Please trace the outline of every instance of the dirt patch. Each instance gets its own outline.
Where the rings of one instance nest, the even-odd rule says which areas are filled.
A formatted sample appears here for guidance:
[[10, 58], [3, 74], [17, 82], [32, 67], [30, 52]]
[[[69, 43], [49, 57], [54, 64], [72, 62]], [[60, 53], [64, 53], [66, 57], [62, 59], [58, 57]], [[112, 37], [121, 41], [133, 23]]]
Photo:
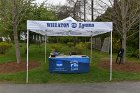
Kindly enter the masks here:
[[[121, 65], [115, 63], [117, 62], [113, 61], [112, 63], [113, 70], [117, 71], [126, 72], [140, 72], [140, 63], [132, 62], [127, 62], [124, 64], [119, 64]], [[110, 61], [106, 60], [102, 60], [102, 62], [100, 62], [100, 66], [105, 69], [109, 69], [110, 65]]]
[[[15, 62], [7, 62], [9, 63], [0, 64], [0, 73], [12, 73], [19, 72], [26, 71], [26, 62], [21, 62], [18, 64]], [[35, 62], [31, 61], [30, 63], [29, 61], [29, 70], [35, 68], [39, 66], [41, 64], [39, 62]]]

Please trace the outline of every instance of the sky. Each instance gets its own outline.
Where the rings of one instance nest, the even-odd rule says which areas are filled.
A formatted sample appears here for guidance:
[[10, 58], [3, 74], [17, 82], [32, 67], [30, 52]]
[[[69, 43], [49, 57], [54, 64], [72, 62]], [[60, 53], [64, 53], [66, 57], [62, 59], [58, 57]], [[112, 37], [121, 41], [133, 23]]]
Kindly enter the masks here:
[[[66, 2], [66, 0], [48, 0], [47, 3], [55, 5], [60, 4], [64, 5]], [[45, 0], [36, 0], [37, 3], [40, 3], [44, 1]]]

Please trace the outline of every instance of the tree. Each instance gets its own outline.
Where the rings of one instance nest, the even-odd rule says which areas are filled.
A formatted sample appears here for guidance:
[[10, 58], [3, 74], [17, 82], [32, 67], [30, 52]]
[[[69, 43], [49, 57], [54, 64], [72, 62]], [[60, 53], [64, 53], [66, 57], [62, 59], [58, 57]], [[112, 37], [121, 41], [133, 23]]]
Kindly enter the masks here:
[[29, 7], [34, 0], [0, 0], [0, 16], [2, 23], [2, 28], [3, 28], [7, 31], [11, 31], [9, 32], [13, 31], [14, 40], [16, 52], [16, 55], [17, 63], [20, 63], [20, 58], [21, 60], [20, 55], [19, 43], [18, 34], [18, 28], [19, 24], [24, 16], [26, 16], [26, 12]]
[[[132, 36], [138, 32], [132, 32], [132, 27], [138, 23], [139, 16], [140, 12], [140, 1], [138, 0], [114, 0], [114, 2], [114, 3], [112, 3], [113, 1], [111, 0], [108, 1], [112, 4], [109, 5], [107, 5], [109, 4], [101, 0], [98, 0], [101, 2], [106, 5], [106, 6], [111, 7], [110, 5], [112, 5], [112, 8], [110, 14], [108, 12], [108, 15], [104, 17], [108, 18], [108, 19], [113, 21], [114, 25], [114, 31], [117, 31], [117, 34], [122, 38], [120, 38], [122, 41], [122, 48], [124, 49], [123, 62], [124, 63], [125, 63], [126, 53], [126, 42], [127, 38]], [[101, 7], [105, 9], [106, 8], [101, 5]], [[129, 33], [131, 32], [131, 34], [127, 34]]]
[[73, 16], [73, 8], [69, 6], [65, 5], [60, 6], [62, 5], [59, 5], [55, 6], [51, 6], [54, 8], [51, 10], [55, 11], [55, 13], [58, 19], [61, 20], [69, 16]]
[[[126, 41], [128, 36], [129, 38], [128, 34], [131, 30], [132, 27], [136, 24], [137, 24], [139, 16], [140, 8], [140, 4], [139, 6], [140, 1], [138, 0], [122, 0], [119, 2], [116, 1], [118, 0], [115, 1], [117, 2], [113, 2], [117, 4], [115, 6], [114, 4], [114, 9], [115, 9], [113, 17], [115, 18], [114, 25], [115, 23], [116, 30], [120, 33], [122, 41], [122, 47], [124, 50], [123, 64], [124, 62], [125, 64], [126, 50]], [[131, 37], [134, 33], [135, 34], [135, 32], [131, 34]], [[118, 15], [119, 12], [119, 16], [115, 16]], [[119, 21], [116, 21], [117, 20]]]
[[88, 1], [86, 0], [67, 0], [68, 4], [68, 6], [72, 7], [73, 13], [72, 11], [73, 15], [73, 18], [77, 20], [78, 21], [86, 21], [86, 15], [87, 11], [86, 13], [87, 7], [87, 5]]

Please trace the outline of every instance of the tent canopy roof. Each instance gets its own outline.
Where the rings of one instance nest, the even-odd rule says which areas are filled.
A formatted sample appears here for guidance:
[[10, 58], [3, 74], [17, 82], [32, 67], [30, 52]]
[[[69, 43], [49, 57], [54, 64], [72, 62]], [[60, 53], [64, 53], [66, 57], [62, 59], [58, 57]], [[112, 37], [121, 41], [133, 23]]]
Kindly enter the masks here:
[[113, 31], [112, 30], [112, 22], [78, 22], [71, 17], [68, 17], [62, 20], [56, 21], [41, 21], [31, 20], [27, 20], [27, 30], [34, 32], [39, 33], [43, 35], [52, 36], [92, 36], [90, 35], [94, 36], [105, 33]]
[[76, 20], [71, 17], [68, 17], [62, 20], [59, 21], [61, 22], [78, 22]]

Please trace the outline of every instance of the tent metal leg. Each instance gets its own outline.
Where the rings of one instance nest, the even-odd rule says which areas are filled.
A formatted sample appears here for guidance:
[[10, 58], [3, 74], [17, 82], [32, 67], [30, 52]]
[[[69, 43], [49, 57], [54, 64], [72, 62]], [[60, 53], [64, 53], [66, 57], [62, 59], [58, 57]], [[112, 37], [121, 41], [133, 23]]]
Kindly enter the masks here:
[[111, 32], [111, 37], [110, 40], [111, 38], [110, 42], [111, 40], [110, 44], [111, 42], [110, 46], [111, 44], [110, 49], [110, 81], [112, 81], [112, 30]]
[[26, 77], [26, 83], [28, 83], [28, 70], [29, 58], [29, 48], [28, 50], [29, 46], [29, 30], [27, 30], [27, 57], [26, 70], [27, 70]]
[[46, 62], [46, 34], [45, 36], [45, 64]]
[[90, 57], [91, 55], [90, 62], [91, 64], [92, 61], [92, 45], [93, 41], [92, 38], [92, 34], [91, 37], [91, 52]]

